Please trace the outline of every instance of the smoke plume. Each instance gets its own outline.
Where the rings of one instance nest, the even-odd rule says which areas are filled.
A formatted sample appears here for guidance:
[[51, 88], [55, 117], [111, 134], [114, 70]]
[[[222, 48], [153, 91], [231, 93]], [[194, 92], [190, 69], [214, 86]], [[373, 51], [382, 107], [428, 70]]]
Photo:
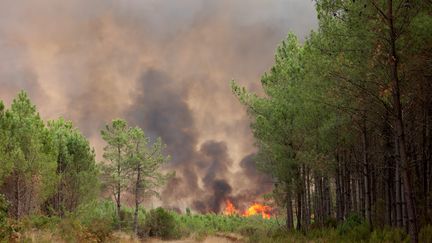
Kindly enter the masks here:
[[157, 203], [182, 209], [189, 207], [199, 211], [219, 211], [224, 199], [230, 198], [239, 202], [254, 200], [272, 186], [270, 180], [256, 171], [252, 157], [255, 149], [248, 118], [244, 109], [232, 94], [228, 82], [232, 79], [238, 80], [250, 89], [260, 92], [259, 83], [260, 76], [272, 65], [274, 49], [290, 30], [303, 37], [316, 26], [315, 12], [312, 1], [296, 0], [205, 0], [160, 1], [154, 0], [76, 0], [72, 1], [40, 0], [7, 1], [0, 0], [0, 98], [8, 105], [19, 90], [26, 90], [45, 119], [54, 119], [61, 116], [73, 121], [90, 140], [96, 150], [98, 160], [102, 159], [103, 142], [99, 136], [101, 128], [115, 118], [125, 118], [133, 125], [141, 126], [151, 138], [161, 137], [168, 146], [166, 151], [173, 157], [166, 170], [176, 170], [176, 176], [162, 193], [162, 201]]

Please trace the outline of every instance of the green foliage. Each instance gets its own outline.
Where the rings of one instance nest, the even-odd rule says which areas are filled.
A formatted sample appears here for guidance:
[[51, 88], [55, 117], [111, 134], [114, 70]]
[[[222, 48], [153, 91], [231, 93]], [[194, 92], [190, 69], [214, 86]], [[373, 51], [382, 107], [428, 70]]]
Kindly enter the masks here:
[[371, 229], [367, 222], [365, 221], [360, 217], [356, 214], [352, 214], [345, 220], [339, 225], [337, 229], [340, 236], [341, 235], [344, 239], [348, 239], [350, 241], [356, 242], [363, 241], [367, 241], [369, 238], [371, 233]]
[[357, 214], [352, 214], [346, 219], [338, 226], [338, 230], [339, 234], [343, 235], [346, 234], [352, 230], [352, 229], [365, 223], [364, 219], [362, 218]]
[[0, 194], [0, 241], [7, 239], [10, 235], [12, 231], [12, 227], [9, 224], [7, 216], [8, 216], [8, 212], [9, 204], [4, 195], [2, 194]]
[[98, 220], [102, 220], [107, 222], [111, 222], [113, 228], [118, 222], [116, 215], [116, 209], [115, 204], [111, 201], [107, 201], [103, 200], [101, 201], [95, 200], [88, 203], [79, 206], [71, 216], [76, 219], [85, 227], [91, 227], [93, 221]]
[[[407, 235], [402, 229], [385, 227], [385, 228], [381, 230], [377, 230], [373, 231], [370, 237], [369, 242], [372, 243], [379, 243], [377, 242], [384, 243], [403, 242], [407, 243], [410, 242], [410, 238]], [[422, 242], [427, 242], [425, 241], [419, 241]]]
[[420, 230], [419, 235], [419, 242], [432, 242], [432, 225], [426, 225]]
[[91, 149], [88, 141], [78, 130], [74, 128], [71, 122], [61, 119], [48, 122], [49, 130], [53, 137], [57, 151], [57, 173], [59, 177], [56, 192], [52, 199], [48, 202], [48, 206], [54, 210], [56, 214], [62, 215], [66, 212], [72, 211], [81, 204], [89, 201], [95, 198], [98, 192], [99, 186], [98, 174], [98, 169], [95, 162], [95, 154], [93, 149]]
[[[54, 191], [55, 185], [57, 181], [54, 143], [51, 135], [37, 112], [36, 108], [31, 102], [29, 98], [25, 92], [20, 92], [13, 101], [9, 110], [4, 111], [1, 104], [0, 127], [0, 133], [2, 138], [0, 144], [1, 155], [0, 160], [2, 167], [0, 170], [0, 178], [3, 185], [3, 192], [11, 204], [10, 212], [17, 218], [30, 214], [38, 210], [43, 203]], [[17, 207], [19, 201], [22, 207]], [[30, 200], [24, 200], [25, 197], [30, 198]]]
[[99, 201], [95, 200], [88, 203], [82, 205], [78, 207], [76, 211], [72, 214], [70, 216], [72, 220], [70, 225], [65, 225], [64, 229], [65, 232], [72, 231], [77, 229], [82, 231], [80, 237], [89, 240], [94, 240], [98, 242], [103, 242], [111, 238], [115, 228], [115, 226], [119, 224], [117, 216], [115, 204], [111, 201]]
[[93, 239], [94, 239], [98, 242], [105, 242], [111, 238], [113, 233], [113, 229], [112, 223], [109, 219], [103, 218], [96, 218], [92, 220], [92, 225], [86, 227], [86, 231], [89, 235], [90, 237], [88, 238]]
[[147, 215], [143, 226], [139, 229], [138, 234], [141, 237], [156, 237], [164, 239], [172, 239], [179, 238], [180, 235], [178, 234], [177, 229], [176, 222], [174, 217], [171, 213], [164, 209], [159, 207], [160, 208], [154, 209], [149, 211]]
[[[106, 161], [102, 164], [103, 182], [107, 188], [111, 190], [115, 197], [117, 204], [121, 205], [121, 193], [127, 188], [129, 180], [128, 171], [127, 144], [128, 146], [128, 132], [129, 128], [125, 120], [112, 120], [112, 124], [106, 125], [105, 129], [100, 132], [103, 139], [107, 144], [104, 148], [104, 152], [103, 156]], [[120, 218], [120, 212], [117, 212]]]
[[26, 229], [37, 229], [39, 230], [44, 229], [48, 229], [52, 230], [56, 228], [60, 221], [60, 218], [55, 216], [37, 215], [31, 215], [21, 220], [22, 227]]

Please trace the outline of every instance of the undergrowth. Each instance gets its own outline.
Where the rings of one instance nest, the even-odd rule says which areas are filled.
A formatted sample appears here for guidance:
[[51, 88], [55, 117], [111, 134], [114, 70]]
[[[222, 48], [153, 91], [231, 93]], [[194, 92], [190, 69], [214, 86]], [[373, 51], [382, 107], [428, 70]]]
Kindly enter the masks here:
[[[254, 217], [226, 216], [214, 214], [194, 214], [190, 212], [183, 214], [160, 208], [147, 211], [141, 208], [138, 215], [138, 235], [141, 240], [151, 237], [168, 240], [186, 238], [193, 238], [197, 240], [203, 240], [206, 236], [218, 234], [233, 234], [243, 237], [244, 242], [333, 242], [368, 242], [372, 243], [409, 242], [409, 237], [404, 230], [386, 227], [382, 229], [376, 229], [372, 231], [368, 224], [355, 214], [349, 217], [342, 223], [334, 227], [327, 227], [323, 228], [311, 227], [307, 232], [287, 231], [282, 222], [275, 219], [266, 220], [258, 216]], [[140, 240], [133, 236], [133, 209], [125, 207], [121, 213], [121, 220], [118, 220], [115, 204], [110, 201], [96, 201], [80, 206], [77, 211], [64, 217], [36, 215], [30, 216], [17, 221], [7, 218], [7, 207], [0, 207], [0, 242], [56, 242], [60, 241], [67, 242], [130, 242], [118, 238], [118, 235], [130, 235], [131, 239]], [[419, 237], [420, 242], [432, 242], [432, 225], [421, 228]], [[2, 205], [0, 197], [0, 206]]]

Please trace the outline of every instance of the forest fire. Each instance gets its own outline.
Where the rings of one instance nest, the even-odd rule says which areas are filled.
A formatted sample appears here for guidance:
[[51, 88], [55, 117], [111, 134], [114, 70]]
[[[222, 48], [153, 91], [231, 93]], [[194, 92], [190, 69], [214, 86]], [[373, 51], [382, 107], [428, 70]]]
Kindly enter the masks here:
[[269, 206], [264, 205], [259, 203], [255, 203], [249, 207], [242, 213], [240, 214], [238, 209], [236, 209], [234, 205], [230, 200], [226, 200], [225, 203], [225, 208], [223, 212], [224, 215], [240, 215], [244, 217], [247, 217], [261, 214], [262, 218], [265, 219], [270, 219], [271, 215], [272, 208]]
[[238, 210], [235, 207], [231, 201], [227, 200], [226, 200], [225, 204], [225, 208], [223, 212], [224, 215], [236, 215], [238, 214]]

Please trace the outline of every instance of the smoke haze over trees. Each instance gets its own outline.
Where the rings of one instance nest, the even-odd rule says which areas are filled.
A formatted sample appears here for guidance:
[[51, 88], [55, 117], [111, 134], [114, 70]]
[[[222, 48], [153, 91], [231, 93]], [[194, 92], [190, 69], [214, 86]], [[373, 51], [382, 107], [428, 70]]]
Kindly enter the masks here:
[[[260, 90], [256, 82], [264, 71], [271, 65], [275, 45], [291, 30], [303, 37], [317, 25], [313, 2], [300, 0], [279, 0], [264, 2], [259, 0], [227, 1], [216, 0], [202, 1], [195, 0], [175, 1], [129, 0], [125, 1], [105, 0], [88, 1], [82, 0], [63, 2], [52, 0], [28, 0], [23, 2], [15, 1], [0, 1], [0, 56], [0, 95], [7, 105], [18, 91], [26, 90], [39, 109], [44, 118], [53, 119], [62, 116], [73, 121], [88, 138], [96, 150], [96, 159], [101, 161], [103, 144], [98, 132], [107, 121], [121, 117], [143, 128], [147, 134], [154, 137], [161, 136], [166, 143], [168, 152], [173, 158], [170, 164], [177, 170], [177, 194], [166, 200], [180, 207], [186, 207], [196, 199], [202, 200], [203, 191], [212, 191], [213, 183], [202, 183], [207, 169], [201, 166], [211, 155], [201, 153], [203, 144], [214, 142], [225, 148], [226, 158], [214, 163], [226, 163], [218, 168], [229, 167], [216, 173], [221, 181], [231, 177], [225, 173], [241, 173], [240, 160], [255, 151], [246, 114], [231, 93], [226, 81], [234, 78], [247, 82], [250, 89]], [[232, 188], [232, 193], [236, 194], [256, 186], [253, 180]], [[231, 185], [234, 181], [225, 181]]]

